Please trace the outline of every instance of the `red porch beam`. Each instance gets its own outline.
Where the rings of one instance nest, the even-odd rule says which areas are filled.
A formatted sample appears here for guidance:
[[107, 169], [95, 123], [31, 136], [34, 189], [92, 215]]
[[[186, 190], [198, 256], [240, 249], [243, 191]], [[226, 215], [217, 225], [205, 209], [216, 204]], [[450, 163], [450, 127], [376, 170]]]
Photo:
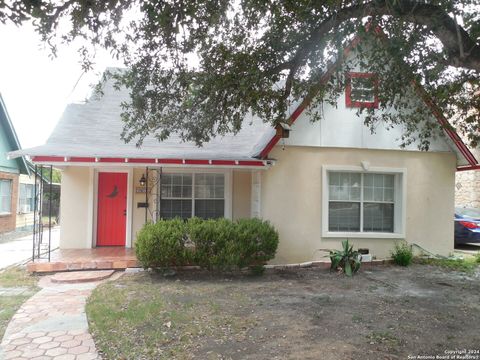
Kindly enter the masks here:
[[147, 164], [156, 164], [193, 165], [233, 166], [255, 166], [262, 167], [266, 165], [263, 160], [219, 160], [197, 159], [160, 158], [117, 158], [74, 157], [46, 156], [33, 156], [32, 158], [33, 162], [56, 163], [124, 163]]

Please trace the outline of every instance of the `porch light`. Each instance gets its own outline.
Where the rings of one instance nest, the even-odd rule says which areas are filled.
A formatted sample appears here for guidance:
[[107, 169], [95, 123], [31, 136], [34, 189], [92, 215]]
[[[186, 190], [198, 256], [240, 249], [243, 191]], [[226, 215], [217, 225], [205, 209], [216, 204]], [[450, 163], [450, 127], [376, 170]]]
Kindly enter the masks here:
[[146, 185], [146, 181], [145, 174], [142, 174], [141, 178], [140, 178], [139, 182], [141, 186], [145, 186]]

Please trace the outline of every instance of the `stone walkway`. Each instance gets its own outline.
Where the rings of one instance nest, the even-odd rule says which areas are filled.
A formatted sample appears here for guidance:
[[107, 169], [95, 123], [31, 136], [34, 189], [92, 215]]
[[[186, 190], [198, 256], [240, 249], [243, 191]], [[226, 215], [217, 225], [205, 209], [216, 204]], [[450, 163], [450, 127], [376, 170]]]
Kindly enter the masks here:
[[[100, 359], [93, 340], [88, 331], [88, 324], [85, 311], [86, 300], [93, 290], [100, 282], [95, 282], [71, 284], [63, 284], [53, 283], [49, 275], [40, 280], [39, 285], [42, 289], [23, 304], [10, 322], [0, 346], [0, 360], [14, 359], [57, 360], [67, 360]], [[114, 278], [118, 278], [122, 273], [114, 274]]]

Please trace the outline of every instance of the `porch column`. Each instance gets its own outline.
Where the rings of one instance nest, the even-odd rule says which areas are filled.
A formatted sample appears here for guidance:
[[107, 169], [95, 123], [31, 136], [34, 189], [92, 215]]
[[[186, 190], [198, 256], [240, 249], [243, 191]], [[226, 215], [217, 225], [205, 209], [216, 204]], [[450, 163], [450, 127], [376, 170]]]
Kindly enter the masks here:
[[251, 177], [252, 181], [251, 192], [251, 217], [254, 218], [260, 218], [261, 216], [261, 171], [253, 171]]

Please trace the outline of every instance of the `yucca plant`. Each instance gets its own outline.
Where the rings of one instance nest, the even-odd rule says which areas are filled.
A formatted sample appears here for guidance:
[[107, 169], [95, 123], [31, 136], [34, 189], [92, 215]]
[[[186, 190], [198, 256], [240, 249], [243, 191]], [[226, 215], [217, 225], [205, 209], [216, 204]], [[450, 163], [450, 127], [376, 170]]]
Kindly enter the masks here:
[[353, 245], [350, 245], [348, 239], [343, 241], [342, 242], [342, 250], [331, 250], [329, 255], [331, 262], [331, 270], [335, 271], [340, 268], [347, 276], [352, 276], [360, 269], [361, 263], [361, 256], [357, 250], [353, 250]]

